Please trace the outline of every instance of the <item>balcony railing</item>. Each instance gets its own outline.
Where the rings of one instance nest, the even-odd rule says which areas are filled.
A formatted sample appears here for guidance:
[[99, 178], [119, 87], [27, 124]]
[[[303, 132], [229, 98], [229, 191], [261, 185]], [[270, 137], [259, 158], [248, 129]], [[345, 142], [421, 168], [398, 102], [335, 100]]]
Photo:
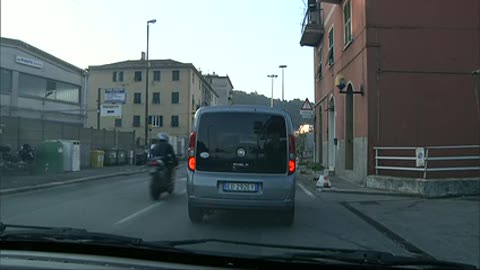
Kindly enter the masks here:
[[302, 33], [300, 43], [301, 46], [310, 46], [315, 47], [319, 44], [323, 37], [324, 33], [324, 29], [323, 22], [321, 14], [321, 9], [310, 9], [306, 11], [302, 24]]

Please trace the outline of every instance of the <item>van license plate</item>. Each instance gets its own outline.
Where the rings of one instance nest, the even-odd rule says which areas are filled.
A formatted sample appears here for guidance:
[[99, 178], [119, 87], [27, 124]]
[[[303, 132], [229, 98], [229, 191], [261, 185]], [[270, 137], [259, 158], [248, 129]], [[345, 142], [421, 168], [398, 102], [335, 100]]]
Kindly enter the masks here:
[[236, 183], [226, 182], [228, 183], [224, 183], [223, 188], [224, 191], [228, 191], [247, 192], [257, 192], [258, 190], [258, 186], [257, 184], [249, 183]]

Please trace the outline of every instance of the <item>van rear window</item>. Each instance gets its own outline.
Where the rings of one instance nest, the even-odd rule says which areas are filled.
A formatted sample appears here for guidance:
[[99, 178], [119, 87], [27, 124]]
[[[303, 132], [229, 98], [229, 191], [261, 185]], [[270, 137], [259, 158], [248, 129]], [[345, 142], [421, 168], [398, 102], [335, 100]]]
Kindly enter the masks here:
[[286, 122], [283, 116], [264, 113], [253, 113], [224, 112], [220, 113], [206, 113], [201, 116], [197, 132], [196, 159], [197, 171], [230, 172], [269, 173], [286, 173], [288, 160], [287, 153], [287, 137]]

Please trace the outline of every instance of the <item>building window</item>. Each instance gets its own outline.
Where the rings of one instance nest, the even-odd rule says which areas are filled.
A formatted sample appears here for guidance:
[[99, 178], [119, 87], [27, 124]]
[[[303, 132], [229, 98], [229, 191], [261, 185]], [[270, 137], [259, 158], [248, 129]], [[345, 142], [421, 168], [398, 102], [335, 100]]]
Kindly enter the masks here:
[[134, 104], [141, 104], [141, 93], [134, 93]]
[[178, 70], [174, 70], [173, 72], [172, 70], [172, 80], [175, 81], [179, 81], [180, 79], [180, 72]]
[[345, 5], [343, 10], [344, 16], [344, 41], [345, 45], [346, 45], [352, 42], [353, 38], [352, 37], [352, 19], [351, 15], [352, 1], [350, 0], [348, 0]]
[[114, 71], [113, 74], [113, 79], [112, 77], [113, 82], [118, 82], [116, 81], [123, 82], [123, 71], [118, 71], [120, 72]]
[[163, 116], [159, 115], [154, 115], [156, 116], [149, 116], [149, 125], [151, 125], [153, 127], [163, 127]]
[[134, 76], [134, 81], [142, 81], [142, 72], [140, 71], [135, 71]]
[[0, 91], [11, 91], [12, 89], [12, 71], [4, 69], [0, 69]]
[[134, 115], [133, 118], [133, 127], [140, 127], [141, 119], [142, 118], [138, 115]]
[[172, 115], [171, 118], [171, 127], [179, 127], [179, 116], [177, 115]]
[[53, 100], [75, 103], [79, 103], [80, 91], [80, 87], [76, 85], [71, 84], [48, 79], [27, 74], [21, 73], [19, 75], [19, 84], [18, 86], [20, 95], [32, 96]]
[[159, 71], [154, 71], [154, 81], [160, 81], [161, 79], [161, 72]]
[[330, 66], [334, 64], [334, 30], [333, 25], [329, 32], [328, 37], [328, 43], [329, 47], [328, 52], [328, 58], [327, 62]]
[[322, 46], [318, 48], [317, 55], [317, 70], [316, 77], [317, 79], [321, 79], [322, 77], [323, 58], [323, 46]]
[[179, 92], [172, 92], [171, 100], [172, 104], [179, 104]]
[[115, 127], [121, 127], [122, 125], [122, 119], [116, 119], [114, 120], [115, 122], [114, 123]]
[[158, 92], [154, 92], [152, 98], [152, 103], [155, 104], [160, 104], [160, 93]]

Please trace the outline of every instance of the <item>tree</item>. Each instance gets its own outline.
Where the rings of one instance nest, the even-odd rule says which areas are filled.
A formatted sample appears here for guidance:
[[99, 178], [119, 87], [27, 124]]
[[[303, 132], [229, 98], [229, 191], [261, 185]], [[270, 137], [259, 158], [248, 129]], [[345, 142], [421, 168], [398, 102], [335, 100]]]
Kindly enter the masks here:
[[[298, 129], [299, 126], [303, 124], [313, 124], [313, 119], [303, 119], [300, 114], [300, 109], [303, 104], [303, 100], [299, 99], [295, 99], [283, 102], [278, 99], [274, 99], [274, 108], [280, 109], [284, 108], [291, 116], [294, 128], [294, 129]], [[246, 92], [240, 91], [233, 91], [232, 97], [232, 101], [233, 105], [251, 105], [270, 106], [270, 98], [263, 95], [259, 95], [256, 91], [247, 94]]]

